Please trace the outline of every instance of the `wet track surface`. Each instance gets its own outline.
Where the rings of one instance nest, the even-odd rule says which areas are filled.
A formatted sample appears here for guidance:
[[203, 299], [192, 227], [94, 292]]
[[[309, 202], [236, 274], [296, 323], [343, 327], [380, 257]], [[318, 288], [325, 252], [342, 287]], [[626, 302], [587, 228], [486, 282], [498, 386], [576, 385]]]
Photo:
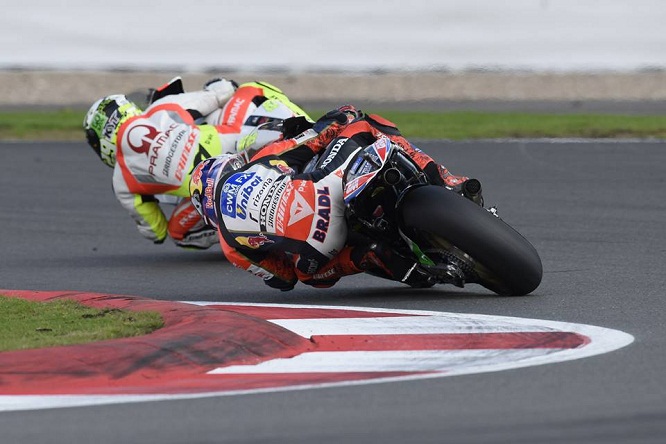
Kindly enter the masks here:
[[113, 196], [110, 181], [111, 170], [100, 163], [83, 143], [0, 143], [0, 162], [5, 171], [0, 180], [2, 190], [0, 288], [32, 290], [69, 290], [115, 293], [170, 300], [338, 305], [513, 316], [588, 324], [621, 330], [637, 338], [630, 346], [608, 354], [569, 362], [498, 372], [427, 380], [224, 397], [79, 408], [0, 413], [2, 443], [138, 442], [163, 443], [425, 442], [598, 443], [662, 442], [666, 432], [666, 335], [665, 310], [666, 215], [666, 142], [484, 141], [458, 143], [424, 142], [420, 146], [456, 173], [478, 177], [483, 184], [486, 204], [498, 206], [502, 218], [533, 242], [544, 262], [544, 280], [530, 297], [500, 298], [477, 286], [413, 290], [365, 276], [354, 276], [325, 291], [300, 287], [286, 294], [265, 287], [259, 280], [230, 266], [217, 251], [181, 251], [171, 244], [155, 245], [143, 240]]

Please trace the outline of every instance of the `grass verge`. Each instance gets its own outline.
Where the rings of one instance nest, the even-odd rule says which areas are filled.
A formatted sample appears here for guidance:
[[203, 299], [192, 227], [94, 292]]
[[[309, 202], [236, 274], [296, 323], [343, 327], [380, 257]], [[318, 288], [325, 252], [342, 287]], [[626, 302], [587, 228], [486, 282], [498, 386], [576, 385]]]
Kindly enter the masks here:
[[[592, 138], [666, 138], [666, 116], [587, 114], [488, 113], [484, 112], [445, 112], [391, 111], [370, 110], [395, 122], [407, 138], [464, 140], [469, 139], [504, 138], [536, 138], [543, 137], [556, 138], [569, 137]], [[58, 111], [28, 112], [0, 112], [0, 140], [48, 140], [81, 141], [85, 140], [81, 127], [84, 112], [73, 110], [62, 110]], [[326, 111], [318, 110], [307, 110], [313, 116], [321, 115]]]
[[0, 296], [0, 351], [17, 350], [88, 343], [96, 341], [144, 335], [162, 327], [163, 321], [160, 313], [143, 311], [125, 311], [117, 309], [96, 309], [87, 307], [72, 300], [58, 300], [46, 302], [31, 301], [19, 298]]

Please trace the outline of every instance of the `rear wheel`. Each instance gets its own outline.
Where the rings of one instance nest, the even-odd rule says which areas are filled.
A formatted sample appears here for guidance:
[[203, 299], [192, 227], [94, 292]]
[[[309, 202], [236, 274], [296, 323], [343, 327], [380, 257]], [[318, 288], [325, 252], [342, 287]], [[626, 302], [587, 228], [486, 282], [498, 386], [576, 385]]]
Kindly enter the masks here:
[[499, 294], [506, 295], [525, 295], [536, 289], [542, 280], [542, 263], [537, 251], [530, 242], [514, 229], [500, 219], [478, 205], [454, 192], [438, 186], [422, 186], [411, 190], [401, 202], [400, 209], [404, 226], [407, 232], [413, 231], [417, 237], [423, 238], [437, 249], [446, 250], [453, 260], [471, 268], [476, 282]]

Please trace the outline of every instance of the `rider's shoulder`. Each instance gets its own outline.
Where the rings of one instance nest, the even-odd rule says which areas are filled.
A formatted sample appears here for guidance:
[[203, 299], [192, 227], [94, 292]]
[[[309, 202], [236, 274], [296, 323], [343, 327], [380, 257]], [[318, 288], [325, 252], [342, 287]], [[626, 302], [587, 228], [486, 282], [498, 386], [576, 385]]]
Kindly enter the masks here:
[[394, 135], [400, 135], [397, 125], [388, 119], [381, 116], [377, 114], [365, 114], [364, 118], [369, 124], [387, 134]]

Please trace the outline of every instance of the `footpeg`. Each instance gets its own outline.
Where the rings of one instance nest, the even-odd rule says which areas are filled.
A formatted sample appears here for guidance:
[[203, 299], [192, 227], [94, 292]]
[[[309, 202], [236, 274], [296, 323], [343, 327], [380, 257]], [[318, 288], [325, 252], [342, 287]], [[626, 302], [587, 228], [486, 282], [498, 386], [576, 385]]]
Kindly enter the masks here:
[[451, 264], [439, 264], [441, 265], [429, 266], [420, 265], [424, 269], [441, 284], [451, 284], [464, 289], [465, 279], [465, 275], [459, 267]]

